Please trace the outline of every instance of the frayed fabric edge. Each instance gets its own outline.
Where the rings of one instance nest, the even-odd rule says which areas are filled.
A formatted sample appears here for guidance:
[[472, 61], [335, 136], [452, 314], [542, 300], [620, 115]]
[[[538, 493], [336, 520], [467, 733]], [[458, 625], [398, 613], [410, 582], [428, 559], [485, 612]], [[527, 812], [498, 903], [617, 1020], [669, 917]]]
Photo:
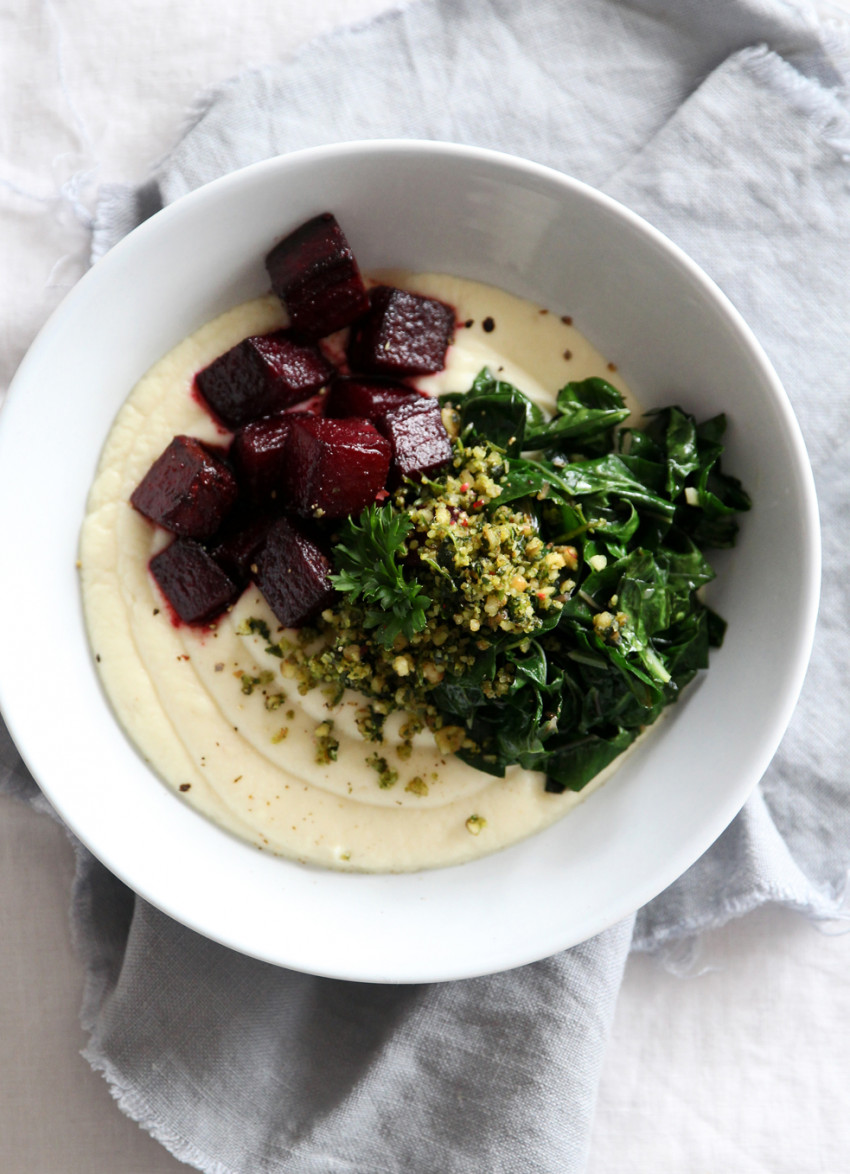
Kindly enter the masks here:
[[850, 872], [846, 872], [842, 881], [835, 883], [829, 895], [813, 890], [808, 900], [796, 893], [771, 886], [764, 887], [742, 897], [727, 901], [720, 912], [707, 916], [689, 918], [672, 927], [654, 930], [644, 934], [636, 933], [632, 940], [631, 952], [653, 955], [669, 972], [683, 976], [689, 975], [697, 958], [701, 936], [707, 932], [722, 928], [730, 922], [767, 905], [778, 905], [801, 915], [816, 926], [824, 926], [829, 923], [846, 923], [850, 931]]
[[[79, 1053], [95, 1072], [104, 1078], [109, 1091], [122, 1113], [136, 1124], [178, 1160], [206, 1174], [243, 1174], [247, 1169], [256, 1174], [261, 1169], [252, 1158], [250, 1166], [232, 1166], [208, 1155], [183, 1136], [163, 1127], [156, 1119], [151, 1108], [142, 1095], [128, 1087], [116, 1065], [100, 1054], [90, 1044]], [[354, 1165], [347, 1159], [322, 1153], [321, 1157], [329, 1174], [332, 1170], [341, 1174], [390, 1174], [385, 1167]], [[285, 1157], [275, 1162], [274, 1169], [285, 1169], [281, 1162], [286, 1162], [286, 1169], [291, 1168]], [[272, 1170], [267, 1161], [263, 1161], [262, 1170]]]
[[125, 1084], [116, 1067], [102, 1056], [96, 1053], [91, 1044], [80, 1052], [92, 1069], [104, 1078], [111, 1095], [124, 1115], [133, 1121], [179, 1160], [207, 1174], [240, 1174], [236, 1169], [204, 1154], [185, 1138], [162, 1127], [155, 1118], [150, 1107], [139, 1094]]
[[845, 80], [845, 85], [850, 87], [850, 17], [845, 6], [840, 9], [833, 5], [828, 7], [822, 3], [821, 18], [819, 24], [820, 42], [824, 53], [836, 70]]
[[[850, 162], [850, 114], [842, 103], [837, 91], [828, 89], [816, 81], [802, 74], [787, 60], [766, 45], [758, 45], [740, 51], [736, 56], [741, 65], [758, 84], [772, 88], [809, 120], [817, 134], [845, 163]], [[841, 53], [848, 58], [846, 65], [850, 66], [850, 34], [842, 32]], [[838, 46], [839, 36], [836, 32], [833, 38]], [[836, 47], [834, 56], [840, 52]]]
[[188, 134], [194, 130], [217, 101], [236, 84], [244, 84], [246, 78], [258, 77], [286, 63], [293, 63], [312, 50], [317, 44], [359, 35], [381, 24], [397, 18], [409, 9], [420, 4], [423, 0], [400, 0], [395, 5], [375, 15], [364, 17], [343, 27], [312, 36], [292, 52], [287, 61], [272, 60], [246, 68], [231, 76], [204, 89], [194, 98], [185, 111], [173, 145], [156, 160], [150, 169], [150, 176], [155, 177], [167, 169], [174, 153]]

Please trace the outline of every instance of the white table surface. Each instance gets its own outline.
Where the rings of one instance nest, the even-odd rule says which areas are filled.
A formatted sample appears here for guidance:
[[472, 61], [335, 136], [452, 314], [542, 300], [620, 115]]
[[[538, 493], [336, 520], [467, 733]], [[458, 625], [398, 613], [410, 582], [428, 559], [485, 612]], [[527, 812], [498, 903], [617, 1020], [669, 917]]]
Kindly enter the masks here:
[[[634, 957], [628, 965], [599, 1094], [588, 1174], [846, 1174], [850, 1169], [850, 947], [849, 923], [822, 931], [783, 909], [766, 909], [705, 937], [693, 976], [677, 978], [651, 959]], [[86, 267], [85, 218], [98, 182], [140, 179], [177, 136], [187, 107], [198, 91], [249, 66], [283, 59], [314, 35], [387, 9], [387, 0], [246, 0], [237, 6], [222, 0], [127, 0], [119, 7], [106, 0], [0, 0], [0, 388], [4, 388], [44, 319]], [[0, 803], [0, 1171], [4, 1174], [163, 1174], [185, 1168], [120, 1113], [103, 1082], [78, 1055], [85, 1038], [77, 1021], [83, 974], [69, 942], [67, 912], [73, 861], [62, 829], [18, 803], [3, 799]]]

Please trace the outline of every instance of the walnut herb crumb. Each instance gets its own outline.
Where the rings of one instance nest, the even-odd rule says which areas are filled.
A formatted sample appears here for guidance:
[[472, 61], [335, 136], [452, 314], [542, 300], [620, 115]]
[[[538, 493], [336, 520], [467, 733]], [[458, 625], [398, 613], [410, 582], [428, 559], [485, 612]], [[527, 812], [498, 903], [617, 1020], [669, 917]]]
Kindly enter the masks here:
[[375, 770], [378, 776], [378, 785], [383, 789], [388, 789], [394, 786], [398, 779], [398, 772], [388, 766], [387, 759], [375, 753], [371, 755], [366, 759], [366, 763]]
[[314, 740], [316, 744], [316, 762], [322, 766], [338, 759], [339, 741], [333, 735], [333, 720], [326, 720], [318, 725], [314, 732]]
[[271, 643], [271, 632], [266, 622], [260, 618], [250, 617], [240, 623], [236, 630], [237, 634], [245, 636], [255, 634], [259, 636], [268, 643]]
[[263, 670], [256, 676], [251, 676], [245, 672], [240, 672], [239, 676], [241, 680], [241, 690], [243, 694], [251, 695], [256, 687], [261, 687], [270, 684], [274, 679], [274, 674], [267, 670]]
[[[284, 652], [282, 670], [302, 695], [318, 686], [329, 690], [329, 703], [338, 703], [345, 688], [368, 697], [368, 709], [358, 719], [358, 728], [366, 741], [376, 741], [384, 715], [405, 710], [419, 725], [402, 730], [400, 758], [410, 757], [413, 736], [425, 726], [435, 733], [440, 750], [445, 754], [478, 749], [460, 726], [447, 726], [430, 694], [464, 675], [502, 636], [534, 637], [544, 626], [552, 610], [560, 610], [576, 586], [571, 576], [579, 564], [576, 547], [545, 542], [540, 536], [535, 516], [515, 501], [494, 507], [510, 467], [504, 452], [484, 442], [467, 446], [455, 439], [452, 463], [439, 479], [404, 485], [394, 492], [393, 505], [411, 521], [399, 555], [413, 571], [425, 598], [424, 625], [413, 633], [401, 632], [386, 644], [374, 637], [373, 618], [361, 601], [346, 592], [318, 617], [315, 629], [300, 631], [298, 643]], [[506, 664], [481, 683], [482, 692], [489, 698], [505, 697], [514, 683], [515, 667]]]
[[480, 834], [482, 830], [486, 825], [486, 820], [479, 815], [473, 814], [466, 820], [465, 825], [469, 833], [476, 836]]
[[383, 727], [386, 715], [380, 712], [374, 706], [370, 706], [359, 710], [355, 720], [359, 731], [364, 740], [379, 743], [383, 741]]

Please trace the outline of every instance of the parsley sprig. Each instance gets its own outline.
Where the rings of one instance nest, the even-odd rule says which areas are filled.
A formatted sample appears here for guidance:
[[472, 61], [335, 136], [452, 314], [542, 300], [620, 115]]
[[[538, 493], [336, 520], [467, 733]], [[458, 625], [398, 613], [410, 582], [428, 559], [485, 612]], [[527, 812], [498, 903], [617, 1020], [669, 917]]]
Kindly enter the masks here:
[[409, 639], [424, 628], [431, 599], [415, 579], [406, 579], [401, 561], [406, 553], [405, 539], [412, 527], [410, 519], [387, 503], [382, 506], [372, 505], [357, 518], [348, 518], [341, 530], [339, 543], [334, 547], [334, 561], [338, 571], [329, 577], [337, 589], [362, 602], [365, 608], [364, 628], [375, 631], [376, 639], [385, 647], [391, 647], [400, 633]]

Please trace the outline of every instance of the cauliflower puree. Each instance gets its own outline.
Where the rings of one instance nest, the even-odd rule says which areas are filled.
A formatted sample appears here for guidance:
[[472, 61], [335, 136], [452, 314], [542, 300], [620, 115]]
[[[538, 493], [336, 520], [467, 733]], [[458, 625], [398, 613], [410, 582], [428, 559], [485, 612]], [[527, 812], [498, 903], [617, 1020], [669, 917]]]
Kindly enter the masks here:
[[[357, 725], [364, 699], [353, 692], [332, 707], [320, 688], [301, 694], [295, 681], [283, 676], [281, 659], [266, 652], [265, 628], [280, 638], [279, 624], [257, 590], [250, 586], [231, 611], [210, 628], [175, 627], [147, 569], [149, 558], [170, 539], [129, 506], [130, 494], [176, 433], [219, 444], [228, 440], [192, 394], [193, 375], [246, 336], [285, 327], [286, 313], [275, 296], [244, 303], [203, 327], [154, 366], [132, 392], [118, 416], [104, 448], [82, 532], [80, 554], [84, 608], [92, 647], [103, 683], [119, 721], [153, 770], [204, 815], [260, 848], [318, 866], [363, 871], [407, 871], [456, 864], [494, 851], [550, 825], [579, 800], [580, 795], [546, 793], [543, 775], [512, 766], [503, 780], [491, 777], [438, 750], [431, 732], [418, 733], [401, 755], [403, 715], [387, 718], [382, 744], [365, 741]], [[569, 381], [600, 375], [629, 395], [613, 369], [569, 321], [498, 290], [448, 276], [380, 273], [379, 280], [438, 297], [456, 308], [459, 326], [443, 372], [417, 380], [419, 388], [434, 393], [465, 390], [485, 365], [550, 410], [557, 390]], [[581, 793], [599, 785], [611, 767]]]

